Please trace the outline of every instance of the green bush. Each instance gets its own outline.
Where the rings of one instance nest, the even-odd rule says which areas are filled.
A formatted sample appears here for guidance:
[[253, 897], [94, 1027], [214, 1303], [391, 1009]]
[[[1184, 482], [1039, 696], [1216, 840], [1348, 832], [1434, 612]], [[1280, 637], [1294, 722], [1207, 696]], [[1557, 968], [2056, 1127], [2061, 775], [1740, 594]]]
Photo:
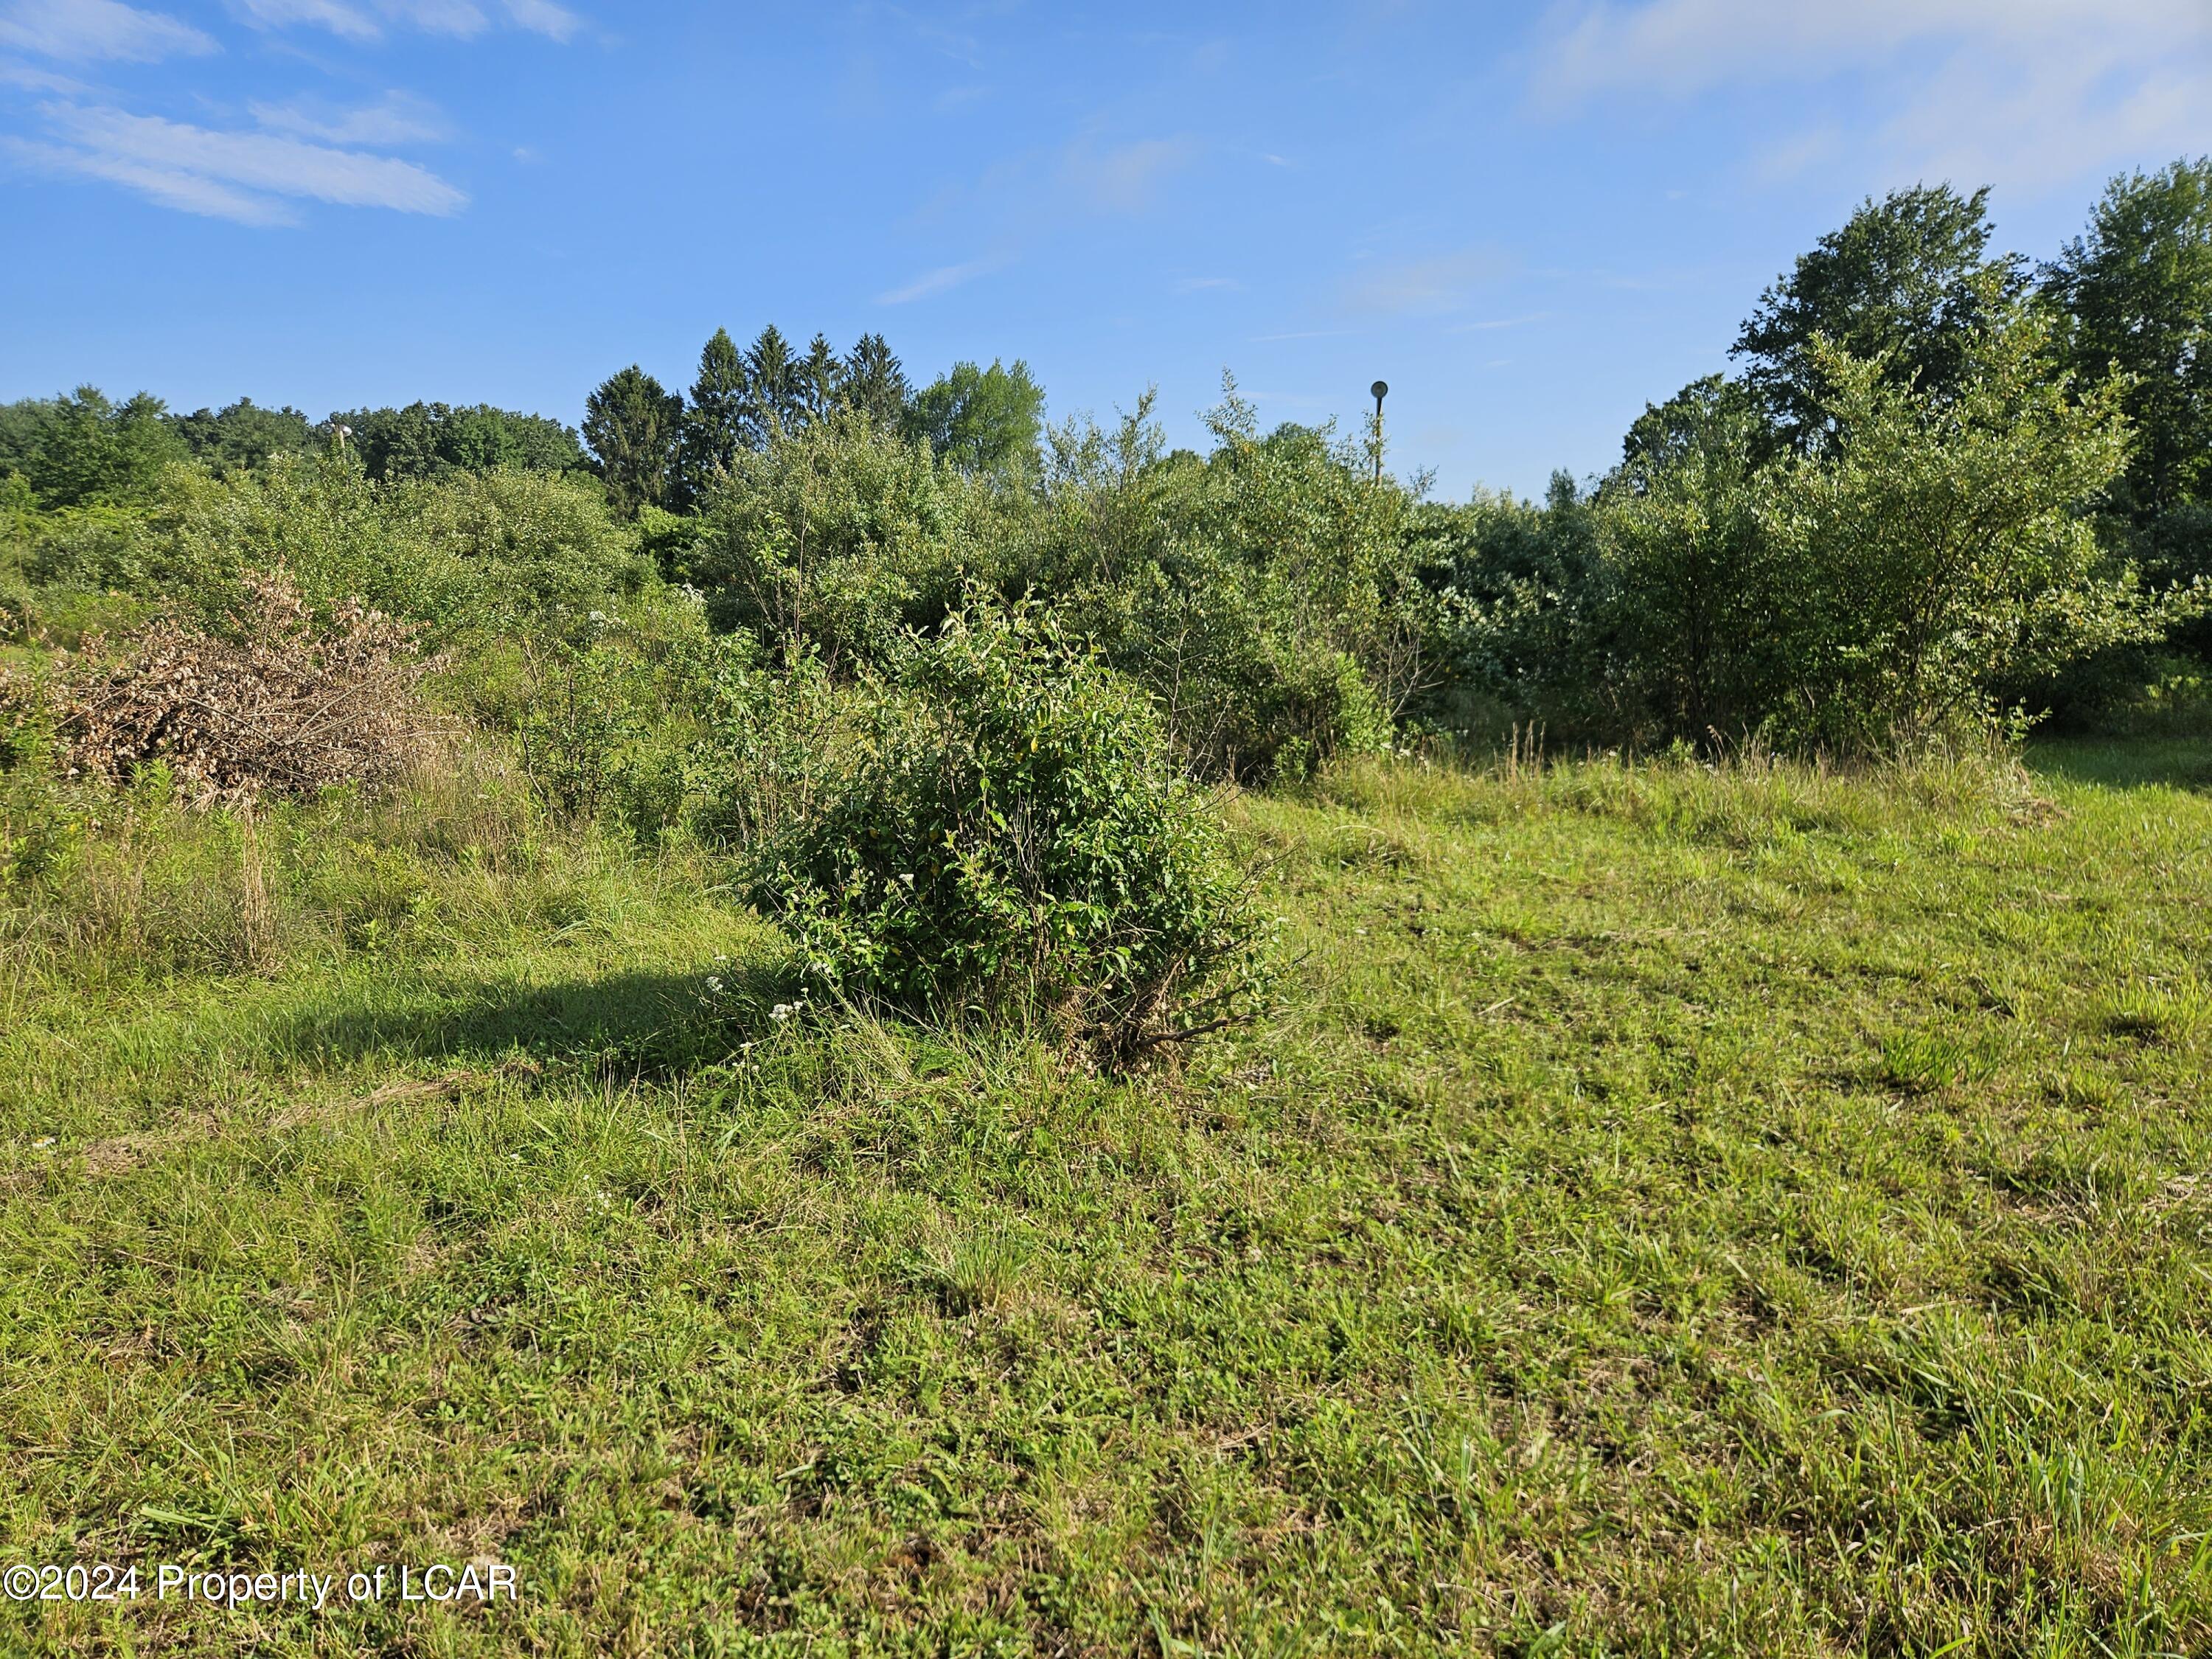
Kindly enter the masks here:
[[775, 431], [762, 451], [739, 450], [732, 471], [709, 491], [702, 532], [688, 548], [659, 520], [649, 533], [677, 556], [675, 573], [703, 591], [716, 629], [748, 632], [789, 662], [812, 653], [837, 674], [885, 661], [906, 629], [933, 627], [957, 602], [964, 574], [976, 574], [998, 538], [979, 522], [988, 513], [985, 490], [933, 459], [926, 445], [902, 443], [858, 412], [846, 410], [796, 429]]
[[724, 836], [744, 835], [742, 885], [757, 904], [781, 919], [803, 946], [810, 977], [841, 992], [935, 1012], [1026, 1012], [1119, 1060], [1238, 1017], [1260, 986], [1267, 933], [1206, 796], [1182, 776], [1148, 701], [1032, 605], [1001, 607], [976, 594], [931, 636], [912, 639], [890, 672], [841, 690], [814, 664], [787, 677], [734, 675], [722, 728], [739, 762], [728, 765], [712, 821]]
[[687, 760], [699, 730], [698, 714], [708, 694], [711, 648], [698, 605], [677, 591], [655, 585], [616, 611], [592, 611], [576, 629], [483, 651], [450, 684], [478, 723], [515, 734], [526, 778], [538, 798], [562, 817], [615, 822], [647, 842], [678, 823], [684, 813]]
[[241, 570], [286, 565], [309, 598], [325, 604], [358, 595], [387, 613], [422, 623], [433, 647], [579, 620], [611, 594], [633, 592], [651, 574], [630, 533], [611, 520], [599, 486], [583, 478], [517, 471], [458, 472], [434, 480], [372, 481], [351, 456], [327, 455], [307, 460], [276, 457], [264, 468], [216, 479], [179, 468], [151, 518], [134, 580], [217, 611], [228, 606]]
[[1024, 578], [1062, 604], [1073, 626], [1096, 641], [1109, 663], [1153, 692], [1170, 739], [1192, 770], [1208, 777], [1295, 777], [1330, 756], [1387, 747], [1394, 720], [1443, 668], [1443, 608], [1420, 580], [1403, 530], [1408, 497], [1394, 483], [1372, 480], [1356, 453], [1323, 431], [1286, 425], [1263, 437], [1231, 383], [1210, 422], [1218, 444], [1211, 456], [1166, 455], [1148, 397], [1111, 432], [1079, 421], [1055, 433], [1042, 496], [1024, 531]]

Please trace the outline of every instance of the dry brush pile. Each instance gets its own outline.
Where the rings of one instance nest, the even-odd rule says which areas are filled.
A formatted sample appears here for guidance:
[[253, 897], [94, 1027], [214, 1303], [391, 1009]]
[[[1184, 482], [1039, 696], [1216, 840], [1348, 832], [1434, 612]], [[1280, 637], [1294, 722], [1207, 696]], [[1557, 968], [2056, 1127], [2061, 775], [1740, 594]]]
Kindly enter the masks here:
[[380, 785], [405, 770], [431, 734], [414, 689], [434, 662], [420, 653], [412, 627], [350, 599], [320, 619], [283, 569], [248, 574], [244, 595], [223, 628], [210, 629], [175, 614], [157, 619], [114, 644], [90, 635], [79, 653], [57, 657], [52, 675], [35, 684], [21, 676], [0, 678], [0, 701], [46, 714], [74, 773], [121, 782], [149, 766], [166, 765], [182, 795], [199, 805], [248, 803], [264, 795], [301, 796], [333, 784]]

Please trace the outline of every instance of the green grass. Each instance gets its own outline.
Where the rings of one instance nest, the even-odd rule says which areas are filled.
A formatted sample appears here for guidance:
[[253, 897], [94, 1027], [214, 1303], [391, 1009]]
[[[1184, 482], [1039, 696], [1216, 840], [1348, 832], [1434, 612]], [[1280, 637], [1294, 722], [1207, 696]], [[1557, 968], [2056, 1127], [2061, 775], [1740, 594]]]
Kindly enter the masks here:
[[1091, 1076], [1016, 1036], [770, 1017], [779, 947], [684, 856], [643, 861], [458, 787], [404, 810], [307, 809], [240, 833], [146, 808], [76, 837], [1, 921], [0, 1501], [9, 1559], [331, 1569], [497, 1558], [521, 1570], [516, 1603], [457, 1612], [389, 1601], [311, 1613], [161, 1605], [0, 1610], [0, 1647], [36, 1653], [2195, 1654], [2212, 1650], [2212, 812], [2201, 751], [2038, 750], [2036, 777], [1976, 769], [1850, 777], [1582, 763], [1532, 776], [1374, 769], [1235, 806], [1295, 957], [1279, 1015], [1139, 1079]]

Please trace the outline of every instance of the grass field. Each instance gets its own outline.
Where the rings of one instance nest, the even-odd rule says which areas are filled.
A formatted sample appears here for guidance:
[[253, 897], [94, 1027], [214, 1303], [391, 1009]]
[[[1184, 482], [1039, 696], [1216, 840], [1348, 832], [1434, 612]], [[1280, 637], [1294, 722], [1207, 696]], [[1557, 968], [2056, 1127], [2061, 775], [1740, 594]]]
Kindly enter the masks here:
[[[0, 1609], [7, 1652], [276, 1654], [2206, 1654], [2212, 1625], [2212, 746], [2045, 748], [2029, 766], [1857, 775], [1586, 762], [1537, 771], [1354, 770], [1302, 795], [1234, 801], [1291, 954], [1278, 1014], [1133, 1080], [1088, 1075], [1019, 1038], [771, 1013], [779, 947], [685, 855], [652, 860], [543, 829], [492, 781], [372, 811], [332, 804], [227, 825], [120, 806], [38, 880], [9, 886], [0, 927], [0, 1512], [9, 1561], [138, 1565], [141, 1600]], [[499, 1559], [520, 1569], [514, 1601], [226, 1607], [151, 1596], [156, 1563], [283, 1573]]]

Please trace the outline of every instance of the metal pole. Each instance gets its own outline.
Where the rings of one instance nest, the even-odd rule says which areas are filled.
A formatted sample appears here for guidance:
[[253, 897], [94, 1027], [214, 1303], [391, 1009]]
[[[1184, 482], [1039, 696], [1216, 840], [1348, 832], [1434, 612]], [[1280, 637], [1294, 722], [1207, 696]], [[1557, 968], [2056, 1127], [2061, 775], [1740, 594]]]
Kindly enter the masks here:
[[1374, 460], [1374, 480], [1378, 485], [1381, 480], [1382, 460], [1382, 404], [1389, 390], [1387, 383], [1378, 379], [1370, 388], [1376, 404], [1373, 441]]

